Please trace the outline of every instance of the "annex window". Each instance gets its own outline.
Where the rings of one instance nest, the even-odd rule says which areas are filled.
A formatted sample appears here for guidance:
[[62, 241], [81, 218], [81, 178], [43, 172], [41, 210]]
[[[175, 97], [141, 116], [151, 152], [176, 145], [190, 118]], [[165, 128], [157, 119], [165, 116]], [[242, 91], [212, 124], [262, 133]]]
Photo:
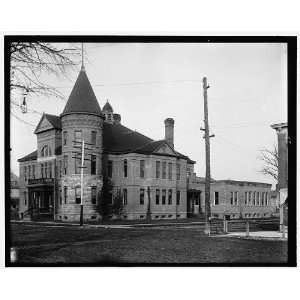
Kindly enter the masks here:
[[238, 203], [238, 192], [235, 192], [234, 202], [234, 206], [235, 204], [237, 207]]
[[65, 131], [63, 133], [63, 145], [66, 146], [68, 142], [68, 133], [69, 132]]
[[160, 161], [156, 161], [156, 177], [157, 179], [160, 178]]
[[219, 205], [219, 192], [215, 191], [214, 194], [214, 205]]
[[75, 200], [76, 204], [81, 204], [81, 189], [80, 187], [76, 187], [75, 190]]
[[162, 205], [165, 205], [166, 203], [166, 190], [162, 190]]
[[172, 163], [168, 163], [168, 179], [171, 180], [172, 180]]
[[145, 177], [145, 161], [144, 160], [140, 160], [140, 177], [143, 178]]
[[128, 201], [127, 203], [127, 189], [123, 189], [123, 205], [127, 205]]
[[79, 146], [77, 145], [82, 142], [82, 131], [80, 130], [75, 130], [74, 133], [75, 146]]
[[74, 156], [75, 164], [75, 174], [80, 174], [81, 166], [81, 157], [80, 153], [75, 153], [75, 158]]
[[176, 165], [176, 179], [179, 180], [180, 180], [180, 165], [178, 162]]
[[124, 177], [126, 178], [128, 175], [128, 162], [126, 158], [123, 163], [123, 169]]
[[91, 131], [91, 143], [92, 145], [96, 145], [96, 131]]
[[113, 167], [113, 161], [109, 160], [107, 166], [107, 175], [110, 179], [112, 177]]
[[91, 200], [92, 204], [96, 204], [96, 196], [97, 188], [94, 186], [92, 186], [91, 189]]
[[68, 156], [66, 155], [64, 155], [64, 175], [67, 175], [68, 165]]
[[166, 179], [166, 162], [162, 162], [162, 179]]
[[156, 205], [159, 205], [160, 199], [160, 190], [158, 189], [156, 189]]
[[172, 205], [172, 189], [169, 189], [168, 194], [168, 205]]
[[64, 186], [64, 204], [68, 203], [67, 202], [68, 196], [68, 187]]
[[176, 194], [176, 205], [180, 205], [180, 191], [177, 191]]
[[140, 205], [144, 205], [144, 201], [145, 191], [144, 189], [140, 189]]
[[95, 175], [96, 173], [96, 155], [91, 155], [91, 175]]

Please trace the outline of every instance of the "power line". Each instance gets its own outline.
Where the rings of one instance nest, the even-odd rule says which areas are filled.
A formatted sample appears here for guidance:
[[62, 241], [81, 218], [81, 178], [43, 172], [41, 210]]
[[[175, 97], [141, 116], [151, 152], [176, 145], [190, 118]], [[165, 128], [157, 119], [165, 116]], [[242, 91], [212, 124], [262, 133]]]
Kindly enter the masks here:
[[[40, 115], [44, 114], [40, 112], [32, 109], [27, 109], [27, 112], [30, 112], [35, 113]], [[13, 101], [10, 102], [16, 106], [21, 108], [21, 105]]]
[[11, 111], [12, 112], [10, 112], [12, 116], [13, 116], [18, 120], [22, 122], [27, 125], [29, 125], [33, 127], [35, 127], [37, 126], [20, 118]]
[[[92, 86], [99, 86], [103, 87], [107, 86], [111, 87], [118, 86], [124, 86], [139, 85], [164, 84], [177, 83], [181, 83], [190, 82], [199, 83], [199, 80], [181, 79], [183, 80], [179, 80], [161, 81], [144, 81], [136, 82], [118, 83], [114, 83], [108, 84], [110, 83], [102, 84], [95, 84]], [[53, 88], [60, 89], [71, 88], [71, 86], [58, 86]]]

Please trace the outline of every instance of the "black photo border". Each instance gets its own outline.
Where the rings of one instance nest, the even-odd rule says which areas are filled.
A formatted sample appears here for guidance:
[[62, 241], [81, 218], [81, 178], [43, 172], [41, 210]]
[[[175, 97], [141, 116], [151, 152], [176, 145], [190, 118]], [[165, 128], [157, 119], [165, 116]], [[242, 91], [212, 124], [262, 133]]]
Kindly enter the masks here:
[[[296, 177], [297, 179], [296, 160], [297, 100], [297, 36], [205, 36], [181, 36], [171, 35], [167, 36], [133, 35], [6, 35], [4, 38], [4, 81], [5, 85], [4, 94], [4, 132], [5, 164], [5, 267], [70, 267], [115, 266], [177, 266], [192, 266], [243, 267], [247, 266], [272, 267], [293, 267], [297, 266], [296, 229]], [[51, 264], [29, 264], [11, 263], [10, 258], [11, 237], [10, 218], [10, 141], [10, 43], [15, 42], [33, 42], [35, 41], [59, 43], [62, 42], [95, 43], [287, 43], [287, 49], [288, 112], [288, 134], [290, 143], [288, 149], [289, 164], [288, 171], [288, 191], [289, 195], [288, 224], [288, 261], [285, 263], [230, 263], [166, 263], [153, 263], [149, 264], [141, 263], [110, 263], [106, 264], [84, 263], [79, 263], [65, 264], [61, 263]]]

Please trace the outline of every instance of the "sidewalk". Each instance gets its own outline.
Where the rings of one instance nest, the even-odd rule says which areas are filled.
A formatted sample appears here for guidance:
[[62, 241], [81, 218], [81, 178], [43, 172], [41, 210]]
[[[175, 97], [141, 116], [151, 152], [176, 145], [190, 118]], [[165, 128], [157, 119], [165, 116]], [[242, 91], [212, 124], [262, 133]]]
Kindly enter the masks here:
[[219, 235], [219, 237], [233, 237], [245, 239], [260, 240], [270, 240], [283, 241], [287, 241], [288, 237], [288, 233], [286, 232], [284, 238], [282, 232], [276, 231], [257, 231], [255, 232], [249, 232], [249, 237], [248, 235], [247, 237], [245, 232], [234, 232], [223, 235]]

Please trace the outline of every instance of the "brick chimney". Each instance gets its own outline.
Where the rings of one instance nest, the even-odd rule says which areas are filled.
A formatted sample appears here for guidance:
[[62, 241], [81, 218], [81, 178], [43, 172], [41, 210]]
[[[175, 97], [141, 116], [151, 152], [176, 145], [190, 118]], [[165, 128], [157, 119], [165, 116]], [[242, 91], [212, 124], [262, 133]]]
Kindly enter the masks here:
[[174, 149], [174, 119], [170, 118], [168, 118], [164, 120], [165, 125], [165, 139]]

